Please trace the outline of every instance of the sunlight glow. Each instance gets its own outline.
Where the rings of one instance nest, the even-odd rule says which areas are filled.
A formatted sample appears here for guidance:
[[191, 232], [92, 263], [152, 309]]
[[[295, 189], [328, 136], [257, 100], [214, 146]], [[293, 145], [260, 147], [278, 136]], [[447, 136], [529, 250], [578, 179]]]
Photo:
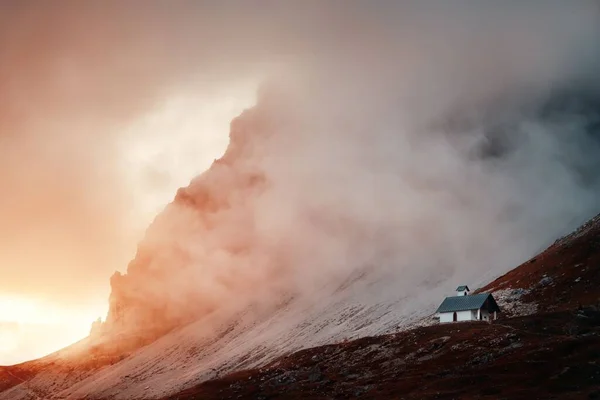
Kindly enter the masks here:
[[2, 365], [11, 364], [42, 356], [52, 351], [68, 345], [88, 335], [92, 317], [83, 310], [70, 309], [49, 303], [22, 297], [2, 295], [0, 299], [0, 361]]
[[[257, 84], [243, 84], [233, 90], [227, 90], [217, 93], [212, 92], [205, 95], [194, 93], [179, 93], [168, 98], [154, 109], [140, 116], [119, 133], [120, 142], [119, 155], [121, 172], [134, 205], [128, 219], [124, 224], [131, 234], [127, 243], [120, 243], [130, 255], [112, 268], [123, 272], [146, 228], [158, 212], [173, 199], [177, 189], [188, 184], [190, 180], [208, 168], [215, 158], [221, 157], [227, 147], [230, 121], [245, 109], [254, 105]], [[108, 297], [92, 294], [80, 304], [53, 303], [51, 299], [36, 299], [20, 296], [17, 291], [14, 295], [0, 294], [0, 365], [12, 364], [43, 356], [68, 345], [88, 335], [92, 322], [100, 316], [104, 317], [108, 308]], [[109, 274], [104, 281], [97, 284], [105, 287], [104, 294], [109, 293]]]
[[243, 83], [222, 94], [199, 95], [194, 93], [182, 93], [168, 98], [161, 107], [141, 117], [127, 128], [122, 143], [127, 162], [126, 172], [129, 176], [136, 202], [141, 207], [135, 212], [141, 212], [145, 227], [166, 204], [172, 200], [178, 188], [189, 184], [190, 180], [208, 168], [214, 160], [223, 154], [229, 142], [229, 126], [232, 119], [255, 103], [257, 87], [256, 83]]

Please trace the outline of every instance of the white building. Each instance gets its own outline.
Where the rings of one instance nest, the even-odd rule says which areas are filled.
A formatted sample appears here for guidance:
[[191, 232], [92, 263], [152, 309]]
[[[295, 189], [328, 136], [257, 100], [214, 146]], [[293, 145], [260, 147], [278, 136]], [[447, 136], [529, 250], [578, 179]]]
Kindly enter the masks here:
[[457, 296], [447, 297], [438, 308], [436, 312], [439, 314], [440, 322], [473, 321], [478, 320], [489, 321], [493, 319], [497, 319], [497, 314], [500, 310], [496, 302], [490, 293], [485, 293], [470, 295], [468, 286], [459, 286], [456, 290]]

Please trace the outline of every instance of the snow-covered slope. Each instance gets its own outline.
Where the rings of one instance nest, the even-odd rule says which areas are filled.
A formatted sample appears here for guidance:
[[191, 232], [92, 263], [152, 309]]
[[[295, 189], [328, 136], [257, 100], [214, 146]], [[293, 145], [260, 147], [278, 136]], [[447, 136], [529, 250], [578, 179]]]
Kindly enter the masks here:
[[301, 349], [361, 337], [377, 335], [405, 329], [415, 325], [427, 325], [432, 322], [431, 315], [445, 291], [439, 288], [449, 284], [442, 282], [432, 290], [403, 293], [393, 290], [398, 278], [374, 268], [367, 273], [352, 276], [340, 286], [324, 286], [318, 289], [322, 297], [300, 298], [282, 298], [280, 303], [270, 308], [249, 307], [224, 319], [217, 313], [212, 313], [195, 322], [166, 334], [157, 340], [133, 352], [123, 359], [118, 358], [82, 368], [82, 359], [93, 356], [89, 351], [91, 338], [36, 362], [26, 364], [21, 371], [15, 371], [15, 376], [29, 370], [37, 375], [18, 384], [0, 394], [0, 399], [146, 399], [166, 396], [236, 370], [261, 367], [279, 356], [289, 354]]
[[437, 282], [428, 290], [397, 291], [399, 276], [394, 276], [388, 271], [373, 269], [367, 273], [351, 276], [340, 286], [323, 286], [317, 291], [321, 296], [285, 298], [272, 307], [250, 307], [230, 314], [224, 319], [216, 311], [195, 322], [171, 332], [125, 357], [85, 369], [80, 368], [81, 360], [89, 355], [89, 343], [83, 342], [28, 367], [38, 372], [36, 376], [1, 393], [0, 399], [28, 399], [32, 398], [57, 399], [145, 399], [166, 396], [232, 371], [259, 367], [279, 356], [292, 353], [300, 349], [362, 337], [382, 334], [405, 329], [416, 323], [426, 325], [432, 321], [431, 316], [440, 299], [454, 288], [447, 282]]
[[347, 292], [329, 299], [317, 299], [312, 304], [292, 300], [272, 313], [255, 314], [250, 312], [240, 313], [235, 322], [221, 323], [208, 316], [184, 328], [165, 336], [116, 365], [106, 369], [71, 387], [60, 395], [70, 398], [80, 398], [93, 392], [94, 396], [125, 399], [164, 396], [220, 374], [244, 368], [257, 367], [263, 365], [275, 357], [307, 347], [339, 341], [347, 338], [378, 334], [391, 331], [431, 311], [431, 307], [422, 308], [423, 304], [412, 308], [399, 295], [394, 298], [380, 298], [372, 293], [369, 300], [361, 296], [349, 297]]
[[[357, 287], [350, 286], [338, 291], [330, 298], [315, 298], [310, 301], [291, 299], [282, 303], [273, 312], [245, 310], [236, 314], [234, 321], [222, 321], [214, 314], [170, 333], [114, 364], [87, 371], [77, 370], [77, 360], [86, 353], [79, 353], [72, 359], [69, 355], [44, 363], [36, 377], [0, 394], [1, 399], [26, 399], [36, 392], [43, 398], [108, 398], [125, 399], [158, 397], [178, 391], [229, 371], [261, 366], [275, 357], [308, 347], [359, 337], [374, 335], [398, 330], [431, 313], [441, 295], [439, 291], [425, 292], [409, 301], [402, 293], [393, 293], [387, 286], [394, 284], [388, 278], [362, 282], [370, 289], [356, 291]], [[65, 368], [56, 368], [62, 364]]]

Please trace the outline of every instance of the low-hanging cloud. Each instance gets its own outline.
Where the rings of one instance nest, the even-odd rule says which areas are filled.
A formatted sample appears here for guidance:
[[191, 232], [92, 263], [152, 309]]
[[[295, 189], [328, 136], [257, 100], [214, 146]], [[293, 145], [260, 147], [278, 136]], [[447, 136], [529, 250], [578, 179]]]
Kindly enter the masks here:
[[145, 327], [162, 321], [157, 315], [177, 321], [196, 312], [208, 312], [252, 300], [275, 304], [290, 293], [316, 294], [318, 286], [342, 281], [355, 272], [371, 268], [380, 279], [388, 279], [394, 292], [414, 293], [425, 287], [442, 291], [442, 282], [470, 279], [483, 280], [514, 266], [596, 211], [599, 186], [592, 173], [597, 169], [597, 115], [594, 108], [597, 82], [590, 73], [597, 61], [598, 13], [593, 2], [504, 4], [456, 2], [453, 6], [428, 3], [404, 5], [382, 2], [366, 5], [354, 2], [315, 4], [308, 2], [301, 5], [273, 5], [257, 18], [274, 22], [251, 34], [272, 39], [254, 51], [272, 69], [259, 94], [258, 105], [233, 122], [230, 147], [224, 158], [179, 193], [176, 201], [153, 223], [126, 275], [114, 278], [112, 323], [120, 318]]
[[[600, 189], [594, 176], [598, 166], [597, 116], [593, 107], [598, 88], [598, 3], [593, 1], [451, 2], [333, 1], [324, 2], [226, 1], [217, 3], [189, 2], [5, 3], [1, 14], [2, 94], [3, 181], [7, 195], [2, 199], [3, 233], [15, 263], [23, 262], [23, 254], [55, 254], [53, 266], [31, 259], [37, 277], [56, 277], [56, 288], [72, 274], [82, 286], [105, 276], [123, 256], [122, 242], [132, 240], [126, 217], [134, 204], [122, 153], [117, 152], [123, 126], [178, 93], [198, 92], [208, 97], [236, 87], [238, 82], [265, 80], [257, 106], [233, 123], [230, 154], [179, 194], [185, 201], [169, 206], [150, 228], [128, 273], [122, 299], [178, 317], [191, 298], [201, 311], [211, 311], [234, 299], [256, 298], [257, 294], [291, 292], [312, 293], [318, 280], [340, 280], [355, 271], [374, 266], [400, 291], [421, 285], [436, 287], [444, 280], [498, 273], [510, 268], [595, 212]], [[20, 276], [17, 280], [21, 286], [31, 281]], [[133, 140], [147, 140], [139, 131]], [[255, 286], [270, 287], [258, 293]]]

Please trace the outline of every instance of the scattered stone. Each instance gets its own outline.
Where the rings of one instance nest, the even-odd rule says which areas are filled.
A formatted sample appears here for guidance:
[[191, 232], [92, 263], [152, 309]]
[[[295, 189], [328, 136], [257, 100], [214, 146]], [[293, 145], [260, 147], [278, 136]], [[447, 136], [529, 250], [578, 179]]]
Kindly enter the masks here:
[[484, 355], [477, 356], [473, 358], [470, 362], [471, 366], [472, 365], [486, 364], [494, 360], [494, 357], [490, 354], [482, 354]]
[[553, 281], [552, 278], [545, 276], [540, 280], [538, 284], [543, 287], [544, 286], [550, 285]]
[[514, 333], [511, 333], [507, 335], [507, 339], [512, 342], [513, 341], [519, 341], [520, 339], [518, 335]]
[[528, 290], [519, 288], [517, 289], [503, 289], [493, 292], [493, 295], [503, 313], [508, 316], [521, 316], [530, 315], [536, 313], [538, 308], [538, 305], [534, 303], [526, 303], [521, 300], [521, 297], [531, 292]]
[[371, 389], [372, 386], [371, 385], [367, 385], [356, 389], [354, 392], [354, 397], [358, 397], [367, 392]]
[[321, 380], [323, 376], [323, 375], [317, 372], [318, 373], [313, 373], [309, 375], [309, 381], [312, 382], [316, 382]]

